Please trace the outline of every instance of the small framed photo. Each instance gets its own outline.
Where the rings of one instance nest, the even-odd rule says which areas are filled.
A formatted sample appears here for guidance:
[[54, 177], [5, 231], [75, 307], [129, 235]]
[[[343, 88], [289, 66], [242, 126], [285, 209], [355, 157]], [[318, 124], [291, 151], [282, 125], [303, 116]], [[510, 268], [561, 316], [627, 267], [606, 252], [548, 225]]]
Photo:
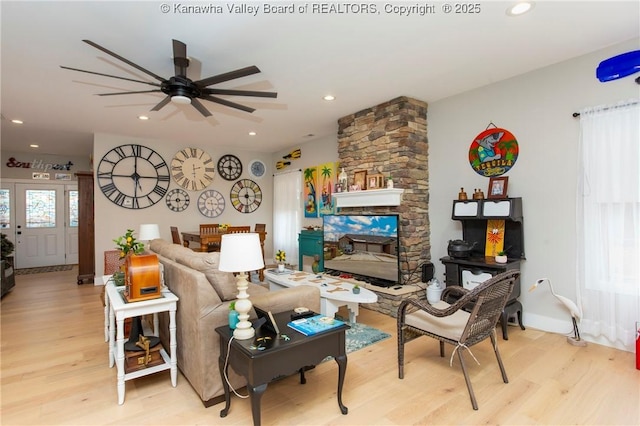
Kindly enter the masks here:
[[365, 170], [354, 171], [354, 175], [353, 186], [351, 187], [357, 187], [356, 191], [357, 190], [363, 190], [367, 189], [367, 171]]
[[380, 189], [384, 187], [384, 175], [380, 174], [372, 174], [367, 176], [367, 189]]
[[490, 179], [488, 191], [488, 199], [502, 199], [507, 198], [508, 177], [505, 176], [501, 177], [491, 177]]

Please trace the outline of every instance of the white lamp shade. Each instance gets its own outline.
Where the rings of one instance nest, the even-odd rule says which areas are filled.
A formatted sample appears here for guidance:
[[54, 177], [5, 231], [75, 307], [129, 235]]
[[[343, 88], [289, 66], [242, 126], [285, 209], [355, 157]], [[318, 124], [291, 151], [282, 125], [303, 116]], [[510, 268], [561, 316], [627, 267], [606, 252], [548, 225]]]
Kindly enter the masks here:
[[236, 233], [234, 234], [226, 234], [222, 236], [221, 242], [219, 266], [219, 270], [225, 272], [244, 272], [258, 270], [264, 268], [264, 261], [259, 236], [257, 233]]
[[160, 238], [159, 224], [141, 224], [140, 227], [138, 239], [144, 241], [150, 241], [154, 239]]

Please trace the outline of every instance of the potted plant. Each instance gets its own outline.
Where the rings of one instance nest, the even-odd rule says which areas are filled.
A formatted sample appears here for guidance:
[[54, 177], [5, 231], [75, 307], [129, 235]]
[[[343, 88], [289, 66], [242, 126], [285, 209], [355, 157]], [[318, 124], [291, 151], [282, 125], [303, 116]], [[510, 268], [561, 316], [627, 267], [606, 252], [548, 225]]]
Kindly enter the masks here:
[[235, 329], [239, 321], [238, 315], [239, 315], [237, 311], [235, 309], [235, 305], [236, 301], [235, 300], [230, 302], [229, 307], [229, 312], [228, 316], [229, 326], [231, 330]]
[[131, 229], [127, 229], [127, 231], [124, 236], [121, 236], [113, 240], [120, 251], [120, 259], [125, 258], [129, 254], [141, 254], [144, 250], [144, 244], [141, 242], [136, 240], [132, 233], [135, 232]]
[[1, 259], [6, 261], [9, 265], [13, 266], [10, 257], [14, 250], [14, 243], [7, 238], [5, 233], [0, 234], [1, 242], [0, 251]]
[[508, 259], [508, 258], [505, 251], [499, 251], [495, 257], [495, 259], [496, 263], [500, 263], [502, 264], [507, 263]]
[[5, 234], [1, 234], [1, 274], [0, 278], [1, 290], [1, 295], [3, 296], [15, 286], [15, 282], [13, 264], [13, 256], [11, 256], [14, 250], [14, 245], [12, 241], [8, 240]]
[[355, 294], [359, 294], [360, 292], [360, 286], [357, 284], [355, 284], [352, 290], [353, 293]]
[[278, 271], [280, 272], [284, 272], [285, 268], [286, 257], [286, 253], [282, 250], [278, 250], [275, 255], [275, 259], [278, 265]]

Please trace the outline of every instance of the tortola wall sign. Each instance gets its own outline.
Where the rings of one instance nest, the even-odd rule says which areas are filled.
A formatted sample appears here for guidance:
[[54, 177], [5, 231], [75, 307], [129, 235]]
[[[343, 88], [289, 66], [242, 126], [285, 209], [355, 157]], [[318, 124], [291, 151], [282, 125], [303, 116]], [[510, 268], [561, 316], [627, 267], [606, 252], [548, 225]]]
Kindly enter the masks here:
[[469, 148], [469, 162], [474, 171], [480, 175], [486, 177], [499, 176], [508, 172], [514, 165], [518, 157], [519, 151], [518, 142], [512, 133], [505, 129], [499, 128], [492, 123], [490, 123], [489, 127], [475, 137]]

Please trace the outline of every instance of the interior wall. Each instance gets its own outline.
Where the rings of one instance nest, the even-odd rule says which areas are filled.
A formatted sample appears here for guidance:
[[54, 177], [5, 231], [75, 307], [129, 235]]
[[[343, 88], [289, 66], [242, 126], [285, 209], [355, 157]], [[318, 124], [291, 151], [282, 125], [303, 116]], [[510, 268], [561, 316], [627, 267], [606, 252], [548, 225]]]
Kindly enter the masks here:
[[474, 188], [482, 188], [487, 194], [488, 179], [476, 174], [468, 163], [468, 150], [475, 136], [486, 129], [491, 122], [512, 132], [518, 141], [520, 152], [516, 165], [508, 172], [508, 196], [523, 198], [525, 251], [527, 259], [522, 262], [522, 293], [520, 300], [524, 307], [524, 323], [535, 328], [564, 333], [571, 332], [570, 318], [565, 308], [543, 287], [532, 293], [526, 291], [536, 279], [549, 277], [557, 293], [576, 301], [576, 199], [579, 120], [571, 115], [585, 107], [615, 103], [639, 96], [640, 88], [633, 80], [637, 75], [601, 84], [595, 77], [596, 66], [604, 59], [639, 48], [640, 41], [636, 39], [456, 96], [430, 103], [428, 113], [430, 172], [430, 208], [432, 255], [438, 279], [443, 277], [444, 267], [438, 260], [446, 254], [448, 240], [462, 238], [461, 225], [451, 219], [451, 206], [462, 186], [470, 195]]
[[[256, 159], [262, 160], [266, 166], [266, 171], [262, 179], [255, 179], [263, 193], [262, 202], [257, 210], [247, 214], [238, 212], [230, 203], [229, 194], [235, 181], [226, 181], [218, 175], [217, 170], [213, 183], [206, 189], [215, 189], [225, 197], [225, 210], [220, 216], [210, 219], [200, 213], [197, 206], [198, 197], [202, 191], [187, 191], [190, 197], [189, 207], [184, 212], [172, 212], [163, 200], [148, 208], [136, 210], [119, 207], [106, 198], [96, 183], [94, 187], [95, 227], [96, 279], [100, 282], [103, 270], [103, 251], [115, 249], [114, 239], [124, 234], [128, 228], [133, 229], [137, 234], [141, 223], [158, 223], [160, 228], [161, 238], [171, 241], [170, 226], [177, 226], [180, 231], [198, 231], [200, 223], [227, 223], [233, 225], [251, 225], [252, 229], [256, 223], [267, 223], [267, 237], [265, 241], [265, 259], [273, 258], [271, 239], [269, 235], [272, 221], [272, 175], [275, 167], [271, 160], [271, 154], [236, 150], [205, 145], [186, 144], [174, 141], [153, 140], [105, 134], [96, 134], [94, 138], [94, 168], [98, 167], [101, 158], [114, 147], [125, 144], [135, 143], [155, 149], [169, 165], [175, 153], [184, 148], [195, 147], [205, 150], [216, 163], [222, 155], [233, 154], [242, 161], [243, 171], [240, 177], [255, 180], [249, 174], [247, 169], [250, 162]], [[179, 187], [172, 178], [169, 190]]]

